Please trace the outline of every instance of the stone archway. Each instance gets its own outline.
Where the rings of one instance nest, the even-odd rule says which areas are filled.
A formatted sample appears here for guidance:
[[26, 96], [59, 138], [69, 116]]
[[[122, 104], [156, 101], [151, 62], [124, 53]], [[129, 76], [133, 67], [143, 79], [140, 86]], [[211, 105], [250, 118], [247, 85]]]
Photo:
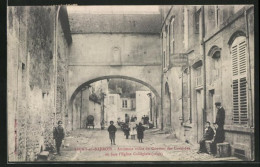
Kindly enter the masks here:
[[161, 103], [160, 99], [161, 100], [160, 96], [156, 89], [151, 85], [150, 84], [143, 81], [142, 80], [127, 76], [115, 75], [110, 75], [108, 76], [104, 76], [95, 78], [88, 81], [84, 82], [79, 86], [75, 89], [69, 100], [68, 117], [68, 130], [74, 130], [73, 123], [74, 119], [73, 118], [73, 110], [75, 110], [75, 107], [74, 102], [77, 95], [82, 89], [94, 82], [102, 80], [109, 79], [117, 78], [124, 79], [137, 82], [145, 86], [151, 90], [155, 96], [156, 101], [155, 102], [156, 105], [154, 107], [154, 114], [152, 115], [156, 116], [155, 120], [159, 119], [159, 114], [156, 113], [159, 113]]

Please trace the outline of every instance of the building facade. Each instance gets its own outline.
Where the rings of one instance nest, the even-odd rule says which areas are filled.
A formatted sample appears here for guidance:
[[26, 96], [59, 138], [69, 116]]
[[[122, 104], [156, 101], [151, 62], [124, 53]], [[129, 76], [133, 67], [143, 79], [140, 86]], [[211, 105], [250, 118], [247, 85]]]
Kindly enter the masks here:
[[221, 102], [225, 110], [225, 141], [231, 145], [232, 155], [236, 155], [250, 160], [254, 160], [254, 71], [254, 10], [253, 6], [244, 5], [220, 6], [214, 5], [210, 6], [165, 6], [161, 8], [162, 18], [162, 30], [161, 34], [162, 44], [162, 61], [163, 65], [162, 72], [162, 112], [163, 124], [161, 126], [165, 129], [170, 129], [178, 138], [195, 143], [199, 141], [203, 134], [204, 125], [206, 121], [215, 122], [216, 114], [215, 102]]

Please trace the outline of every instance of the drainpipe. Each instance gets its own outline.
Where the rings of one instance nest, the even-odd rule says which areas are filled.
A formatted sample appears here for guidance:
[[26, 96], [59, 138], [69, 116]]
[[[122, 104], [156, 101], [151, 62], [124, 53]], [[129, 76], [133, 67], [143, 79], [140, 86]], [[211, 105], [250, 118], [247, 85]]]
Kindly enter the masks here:
[[190, 118], [190, 123], [192, 123], [192, 98], [193, 100], [192, 96], [191, 81], [191, 70], [192, 70], [190, 65], [188, 69], [189, 71], [189, 89], [188, 87], [189, 91], [189, 94], [188, 95], [190, 99], [190, 105], [189, 103], [190, 107], [189, 108], [190, 112], [190, 116], [189, 120]]
[[82, 128], [81, 124], [82, 126], [82, 111], [83, 111], [82, 107], [83, 99], [82, 100], [83, 94], [83, 90], [81, 90], [81, 103], [80, 116], [80, 129]]
[[204, 89], [203, 94], [204, 92], [203, 99], [203, 127], [205, 126], [206, 118], [206, 94], [207, 96], [206, 87], [206, 59], [205, 55], [206, 55], [204, 38], [205, 34], [205, 15], [204, 6], [202, 6], [202, 35], [201, 33], [202, 37], [202, 41], [203, 55], [203, 91]]
[[[244, 15], [246, 26], [246, 38], [248, 54], [248, 59], [247, 63], [248, 69], [247, 68], [248, 74], [248, 95], [249, 111], [250, 111], [248, 116], [250, 120], [249, 125], [250, 128], [253, 128], [254, 126], [254, 120], [252, 112], [252, 103], [253, 105], [252, 98], [252, 93], [251, 76], [251, 68], [250, 66], [251, 64], [249, 42], [249, 36], [248, 23], [248, 19], [247, 14], [248, 16], [247, 10], [244, 11]], [[250, 135], [251, 141], [251, 159], [253, 159], [254, 155], [252, 154], [254, 154], [252, 150], [254, 150], [254, 135], [252, 134]]]
[[[162, 57], [161, 55], [162, 60], [161, 58], [162, 62], [161, 67], [161, 73], [162, 71], [161, 76], [161, 104], [160, 109], [161, 107], [161, 113], [159, 113], [160, 122], [161, 126], [161, 130], [163, 130], [163, 79], [164, 74], [163, 69], [164, 64], [163, 49], [163, 41], [164, 39], [162, 31], [161, 32], [161, 51]], [[162, 118], [160, 118], [161, 116]], [[157, 122], [157, 119], [156, 120]]]
[[181, 74], [182, 75], [181, 78], [182, 76], [181, 83], [182, 85], [181, 96], [182, 110], [182, 120], [181, 124], [183, 127], [184, 121], [184, 110], [183, 99], [184, 91], [183, 93], [184, 89], [183, 83], [184, 79], [183, 81], [184, 74], [183, 76], [183, 70]]
[[249, 101], [249, 110], [251, 111], [247, 113], [250, 113], [249, 118], [250, 118], [250, 122], [249, 123], [250, 127], [254, 127], [253, 122], [254, 122], [253, 119], [252, 115], [254, 115], [250, 112], [252, 112], [252, 93], [251, 76], [251, 67], [250, 69], [251, 62], [250, 57], [251, 59], [250, 55], [249, 40], [248, 20], [247, 14], [248, 16], [247, 10], [244, 11], [244, 15], [246, 26], [246, 40], [247, 44], [248, 56], [248, 65], [247, 63], [248, 69], [247, 68], [248, 74], [248, 91], [249, 89], [248, 93], [249, 99], [248, 97]]
[[54, 117], [54, 122], [57, 123], [57, 115], [56, 117], [57, 113], [56, 104], [57, 88], [57, 38], [58, 32], [57, 34], [58, 25], [58, 21], [59, 13], [61, 6], [58, 6], [55, 19], [54, 30], [54, 69], [55, 73], [54, 78], [54, 109], [55, 113], [54, 115], [55, 119]]

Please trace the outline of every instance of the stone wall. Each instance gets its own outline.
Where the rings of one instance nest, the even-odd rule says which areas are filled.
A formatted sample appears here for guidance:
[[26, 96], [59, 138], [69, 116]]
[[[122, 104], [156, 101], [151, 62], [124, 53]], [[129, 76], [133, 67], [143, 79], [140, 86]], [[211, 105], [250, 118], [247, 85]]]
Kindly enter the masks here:
[[[8, 41], [7, 47], [8, 53], [8, 83], [8, 111], [8, 137], [9, 161], [33, 161], [37, 158], [37, 154], [44, 150], [46, 145], [49, 143], [53, 143], [52, 134], [53, 126], [56, 125], [55, 114], [55, 84], [55, 60], [55, 40], [54, 35], [55, 27], [56, 7], [8, 7], [7, 11], [8, 17], [7, 37]], [[60, 47], [57, 53], [62, 53], [67, 49], [67, 45], [59, 45]], [[60, 77], [65, 74], [65, 72], [56, 76]]]

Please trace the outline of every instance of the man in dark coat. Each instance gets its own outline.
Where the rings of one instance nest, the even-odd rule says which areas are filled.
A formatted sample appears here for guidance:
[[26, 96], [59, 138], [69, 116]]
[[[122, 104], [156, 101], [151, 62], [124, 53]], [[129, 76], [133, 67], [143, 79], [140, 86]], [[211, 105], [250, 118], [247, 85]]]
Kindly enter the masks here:
[[225, 111], [220, 102], [216, 102], [215, 105], [218, 110], [217, 112], [216, 119], [215, 123], [218, 125], [218, 128], [223, 129], [224, 124], [225, 120]]
[[138, 127], [137, 125], [137, 137], [139, 141], [139, 142], [143, 143], [142, 138], [143, 140], [144, 134], [145, 129], [144, 126], [142, 126], [142, 123], [139, 123]]
[[216, 154], [216, 145], [217, 143], [221, 143], [223, 142], [225, 138], [224, 135], [224, 131], [218, 127], [218, 124], [214, 123], [213, 125], [215, 129], [215, 134], [212, 140], [212, 142], [210, 146], [211, 146], [211, 150], [212, 152], [210, 153], [215, 154]]
[[53, 139], [55, 139], [56, 149], [59, 156], [60, 154], [60, 149], [62, 142], [64, 138], [64, 130], [62, 126], [62, 121], [58, 121], [58, 126], [56, 127], [54, 127], [53, 134]]
[[111, 146], [112, 144], [115, 145], [115, 134], [117, 130], [117, 129], [113, 124], [115, 123], [112, 121], [110, 121], [110, 126], [108, 127], [109, 137], [111, 141]]
[[213, 130], [210, 126], [210, 122], [206, 122], [205, 128], [205, 132], [202, 139], [201, 139], [199, 143], [200, 145], [199, 151], [196, 153], [200, 153], [207, 152], [206, 150], [205, 141], [208, 140], [212, 140], [214, 135], [214, 131]]

